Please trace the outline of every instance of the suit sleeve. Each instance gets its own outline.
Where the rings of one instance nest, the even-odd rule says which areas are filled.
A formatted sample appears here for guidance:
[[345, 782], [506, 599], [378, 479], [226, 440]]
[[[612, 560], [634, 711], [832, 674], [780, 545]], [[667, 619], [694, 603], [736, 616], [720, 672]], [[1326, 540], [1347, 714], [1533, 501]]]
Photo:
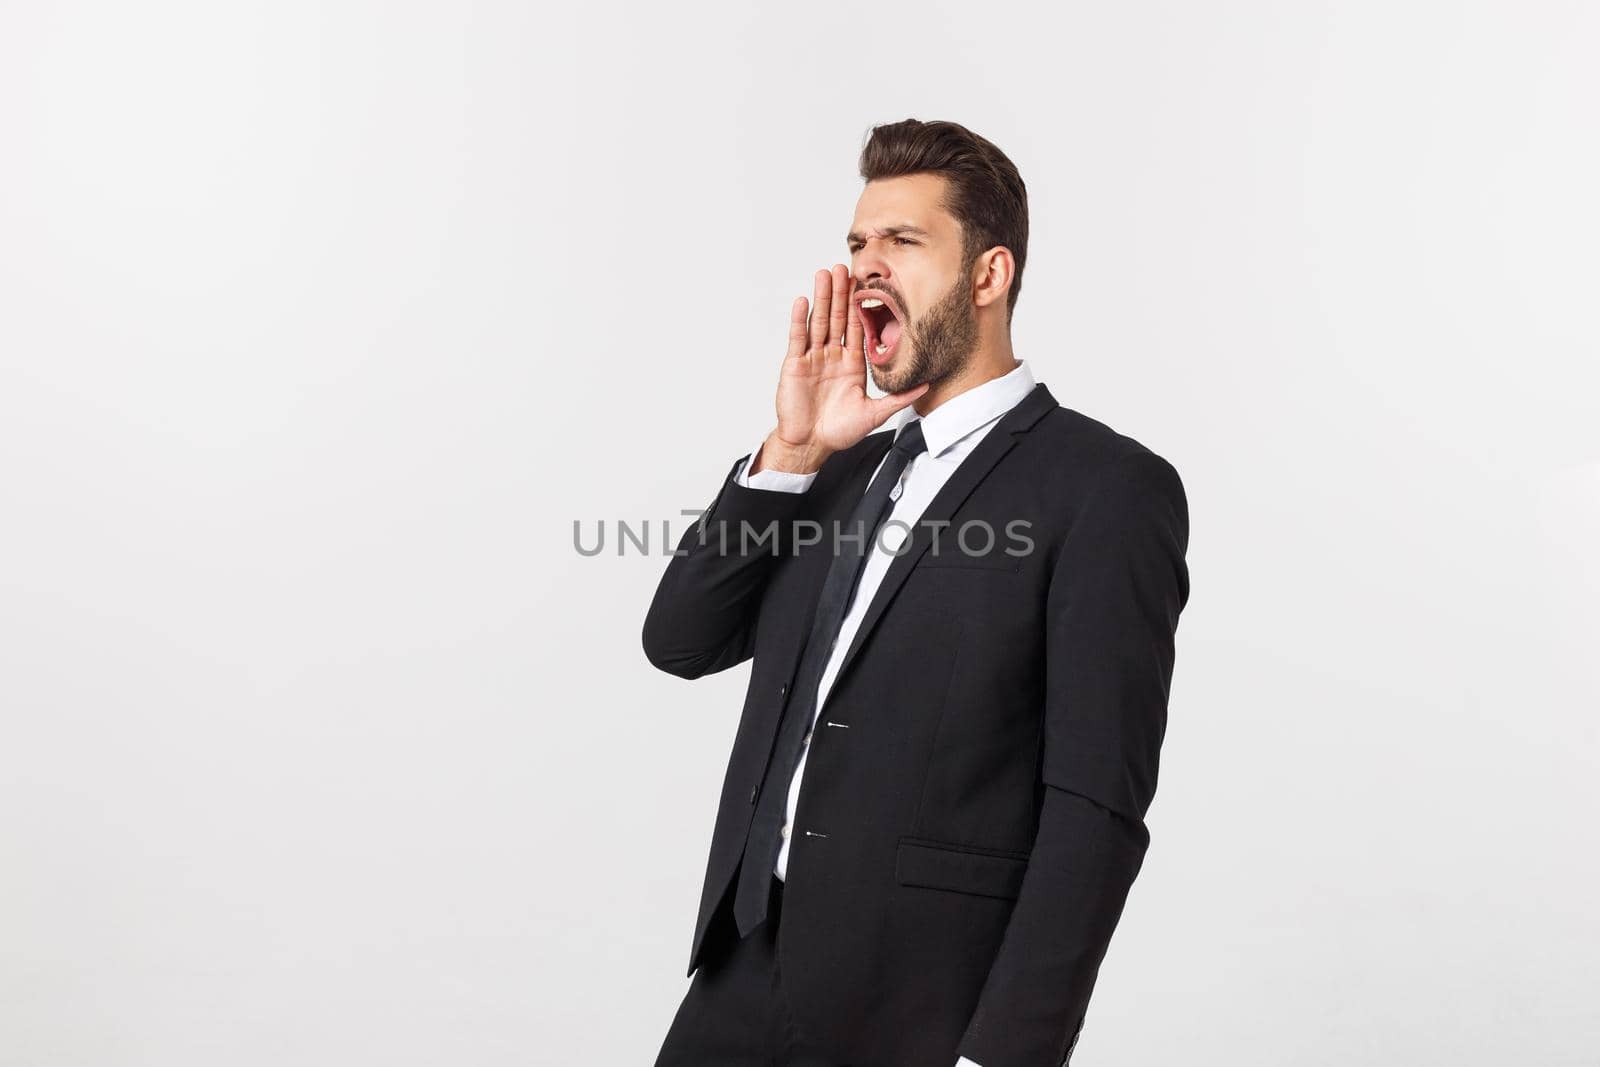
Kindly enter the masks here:
[[1187, 568], [1188, 516], [1185, 492], [1176, 471], [1159, 455], [1143, 450], [1107, 466], [1064, 539], [1048, 590], [1047, 652], [1042, 766], [1043, 798], [1036, 838], [1009, 924], [958, 1052], [988, 1067], [1059, 1067], [1068, 1061], [1082, 1027], [1098, 971], [1150, 841], [1144, 819], [1154, 795], [1174, 659], [1176, 626], [1190, 589]]
[[646, 657], [655, 667], [682, 678], [693, 679], [737, 665], [754, 655], [756, 621], [766, 581], [781, 557], [793, 551], [795, 524], [805, 519], [815, 499], [809, 488], [815, 476], [761, 471], [746, 480], [742, 473], [751, 456], [735, 461], [712, 504], [683, 535], [659, 583], [643, 624], [642, 641]]

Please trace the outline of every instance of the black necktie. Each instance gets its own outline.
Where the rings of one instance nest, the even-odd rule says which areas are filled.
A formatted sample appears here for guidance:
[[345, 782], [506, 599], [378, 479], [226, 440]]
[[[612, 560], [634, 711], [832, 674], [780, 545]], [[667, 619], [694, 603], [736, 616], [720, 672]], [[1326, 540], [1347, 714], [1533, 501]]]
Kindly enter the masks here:
[[903, 427], [874, 479], [835, 542], [836, 550], [821, 591], [814, 620], [780, 728], [776, 748], [763, 783], [746, 844], [733, 909], [741, 938], [766, 919], [775, 864], [781, 847], [788, 792], [806, 736], [815, 716], [818, 688], [872, 545], [889, 510], [890, 494], [910, 460], [926, 449], [920, 418]]

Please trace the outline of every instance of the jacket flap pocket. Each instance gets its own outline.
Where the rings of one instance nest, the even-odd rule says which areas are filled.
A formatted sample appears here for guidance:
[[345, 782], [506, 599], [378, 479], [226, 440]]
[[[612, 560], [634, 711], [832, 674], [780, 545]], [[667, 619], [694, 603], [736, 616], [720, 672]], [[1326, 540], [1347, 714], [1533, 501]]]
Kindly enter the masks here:
[[936, 844], [903, 838], [897, 846], [896, 879], [902, 885], [943, 889], [1014, 900], [1018, 895], [1027, 864], [1026, 858], [1020, 855], [973, 850], [962, 846]]

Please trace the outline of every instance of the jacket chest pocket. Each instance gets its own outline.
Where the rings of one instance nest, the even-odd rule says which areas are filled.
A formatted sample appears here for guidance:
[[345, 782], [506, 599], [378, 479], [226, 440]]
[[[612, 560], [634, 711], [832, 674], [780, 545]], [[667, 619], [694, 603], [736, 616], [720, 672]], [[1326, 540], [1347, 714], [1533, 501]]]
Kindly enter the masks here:
[[933, 616], [950, 615], [964, 617], [997, 640], [1011, 641], [1023, 637], [1034, 623], [1034, 603], [1043, 599], [1030, 570], [1024, 569], [1022, 558], [1004, 555], [999, 549], [985, 555], [966, 555], [951, 543], [936, 557], [930, 549], [919, 559], [908, 577], [906, 598]]
[[1014, 574], [1020, 573], [1022, 556], [1006, 555], [1004, 544], [997, 544], [983, 552], [963, 550], [955, 540], [951, 539], [950, 543], [939, 543], [937, 555], [931, 547], [917, 562], [916, 570], [972, 570]]

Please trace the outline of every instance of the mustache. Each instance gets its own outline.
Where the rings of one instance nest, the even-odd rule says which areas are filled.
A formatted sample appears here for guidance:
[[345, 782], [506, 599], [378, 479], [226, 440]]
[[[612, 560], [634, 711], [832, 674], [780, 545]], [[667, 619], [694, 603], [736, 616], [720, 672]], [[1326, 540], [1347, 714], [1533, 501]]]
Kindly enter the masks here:
[[[905, 310], [906, 304], [902, 296], [894, 287], [880, 284], [855, 284], [851, 292], [851, 298], [865, 290], [874, 290], [888, 294], [893, 300], [896, 306], [905, 311], [906, 318], [910, 317], [909, 310]], [[902, 325], [907, 325], [903, 321]]]

